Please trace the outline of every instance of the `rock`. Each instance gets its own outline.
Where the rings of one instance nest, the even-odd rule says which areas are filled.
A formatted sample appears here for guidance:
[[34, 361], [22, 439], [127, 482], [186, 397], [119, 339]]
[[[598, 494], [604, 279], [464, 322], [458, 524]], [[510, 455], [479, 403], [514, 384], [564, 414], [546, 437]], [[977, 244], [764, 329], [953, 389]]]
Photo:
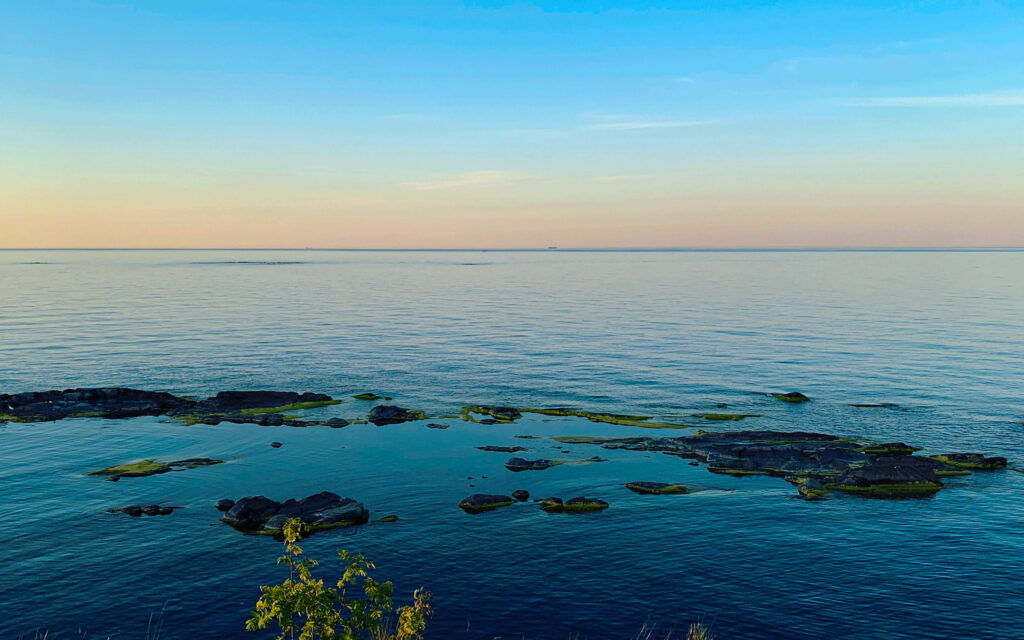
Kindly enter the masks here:
[[168, 515], [172, 513], [174, 509], [171, 507], [167, 507], [161, 506], [158, 510], [158, 515]]
[[397, 515], [391, 514], [378, 519], [377, 522], [395, 522], [399, 520], [399, 518]]
[[326, 425], [332, 428], [342, 428], [347, 426], [351, 423], [347, 420], [339, 417], [335, 417], [327, 420]]
[[154, 516], [159, 514], [160, 510], [160, 505], [149, 505], [144, 507], [143, 508], [143, 512], [147, 515]]
[[222, 420], [221, 417], [214, 415], [206, 415], [201, 418], [201, 423], [208, 425], [216, 425], [220, 424]]
[[935, 471], [926, 464], [922, 464], [913, 456], [877, 457], [867, 465], [850, 469], [841, 474], [827, 484], [827, 488], [847, 492], [884, 496], [901, 495], [922, 495], [936, 492], [943, 486], [937, 477]]
[[515, 500], [511, 497], [503, 495], [487, 494], [473, 494], [462, 500], [458, 506], [468, 513], [478, 513], [483, 511], [487, 511], [514, 504]]
[[909, 455], [921, 449], [918, 447], [913, 447], [902, 442], [889, 442], [891, 443], [874, 444], [866, 445], [860, 449], [867, 454], [876, 455]]
[[785, 402], [798, 403], [809, 401], [810, 398], [799, 392], [793, 392], [774, 394], [774, 397]]
[[221, 520], [239, 530], [275, 535], [280, 533], [284, 525], [289, 519], [297, 518], [305, 525], [307, 533], [331, 528], [352, 526], [366, 523], [369, 519], [369, 513], [362, 504], [350, 498], [343, 498], [331, 492], [322, 492], [300, 500], [292, 499], [279, 503], [263, 496], [257, 496], [242, 498], [223, 515]]
[[427, 428], [444, 430], [449, 428], [451, 426], [446, 423], [427, 423]]
[[115, 466], [89, 473], [89, 475], [107, 475], [109, 480], [116, 481], [123, 477], [143, 477], [175, 471], [181, 471], [198, 467], [214, 465], [223, 463], [223, 461], [207, 458], [190, 458], [186, 459], [168, 462], [163, 462], [156, 460], [144, 460], [127, 464]]
[[372, 393], [361, 393], [351, 396], [355, 399], [367, 401], [385, 400], [389, 400], [392, 398], [380, 396], [376, 394]]
[[798, 492], [808, 500], [818, 499], [824, 496], [829, 492], [824, 482], [818, 478], [807, 478], [798, 484]]
[[426, 413], [416, 410], [409, 410], [402, 407], [391, 405], [379, 405], [374, 407], [367, 415], [367, 420], [377, 426], [381, 426], [426, 419]]
[[275, 391], [223, 391], [196, 404], [192, 410], [198, 414], [207, 414], [214, 413], [225, 414], [230, 413], [237, 414], [245, 410], [277, 408], [291, 407], [291, 405], [313, 403], [317, 404], [333, 402], [332, 398], [328, 395], [316, 393], [302, 393]]
[[512, 492], [512, 497], [519, 502], [523, 502], [529, 499], [530, 494], [527, 490], [519, 489]]
[[528, 460], [517, 457], [512, 457], [505, 463], [505, 467], [511, 471], [516, 472], [531, 470], [543, 470], [555, 465], [553, 461], [546, 459]]
[[538, 500], [541, 504], [542, 509], [546, 511], [559, 512], [562, 510], [563, 502], [561, 498], [557, 497], [549, 497]]
[[220, 499], [216, 504], [216, 509], [223, 512], [229, 511], [235, 504], [235, 501], [230, 499]]
[[276, 442], [270, 442], [270, 446], [274, 448], [279, 448], [283, 446], [282, 443], [274, 441]]
[[867, 462], [867, 455], [858, 450], [854, 443], [833, 442], [829, 443], [739, 444], [721, 444], [708, 449], [706, 459], [709, 471], [733, 475], [765, 474], [770, 475], [810, 475], [842, 471], [854, 465]]
[[566, 513], [579, 513], [603, 510], [609, 507], [608, 503], [602, 500], [596, 498], [580, 497], [574, 497], [564, 502], [559, 498], [546, 498], [541, 501], [542, 509], [549, 512]]
[[530, 448], [519, 446], [507, 446], [488, 445], [484, 446], [479, 446], [475, 448], [483, 451], [512, 453], [524, 451], [528, 451]]
[[687, 493], [688, 489], [684, 485], [645, 481], [628, 482], [624, 486], [632, 491], [642, 494], [680, 494]]
[[130, 516], [135, 517], [140, 517], [143, 513], [143, 507], [136, 505], [131, 505], [120, 509], [120, 511]]
[[986, 456], [980, 453], [947, 453], [931, 456], [929, 457], [940, 462], [956, 467], [967, 469], [982, 470], [991, 470], [1003, 468], [1007, 467], [1007, 461], [1005, 457]]
[[21, 422], [52, 421], [66, 418], [81, 417], [124, 418], [142, 416], [162, 415], [171, 411], [191, 406], [192, 402], [168, 393], [146, 391], [128, 388], [111, 387], [107, 388], [83, 388], [12, 394], [0, 394], [0, 414], [7, 420]]
[[489, 418], [476, 421], [482, 424], [511, 423], [522, 417], [521, 411], [513, 407], [486, 405], [471, 405], [463, 407], [462, 412], [462, 419], [468, 421], [474, 421], [471, 414], [479, 414], [490, 416]]

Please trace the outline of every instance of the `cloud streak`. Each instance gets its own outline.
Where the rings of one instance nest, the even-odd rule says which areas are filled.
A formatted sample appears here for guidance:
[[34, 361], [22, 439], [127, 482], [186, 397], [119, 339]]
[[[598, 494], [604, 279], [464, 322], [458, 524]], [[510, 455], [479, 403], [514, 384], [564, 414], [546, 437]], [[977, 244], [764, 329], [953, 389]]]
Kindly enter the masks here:
[[863, 107], [905, 107], [928, 108], [955, 107], [1005, 107], [1024, 106], [1024, 93], [977, 93], [973, 94], [937, 95], [903, 96], [849, 99], [840, 102], [845, 105]]
[[466, 187], [493, 185], [508, 183], [519, 179], [518, 174], [506, 171], [482, 170], [459, 174], [448, 177], [440, 177], [430, 180], [405, 183], [404, 187], [415, 190], [439, 190], [454, 189]]

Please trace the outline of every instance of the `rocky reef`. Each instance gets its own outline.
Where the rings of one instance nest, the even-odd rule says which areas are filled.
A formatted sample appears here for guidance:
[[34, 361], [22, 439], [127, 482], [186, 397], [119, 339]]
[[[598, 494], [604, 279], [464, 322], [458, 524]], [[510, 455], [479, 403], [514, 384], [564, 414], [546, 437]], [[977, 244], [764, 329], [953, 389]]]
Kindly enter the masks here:
[[829, 434], [797, 431], [735, 431], [716, 433], [699, 432], [691, 436], [658, 438], [654, 437], [607, 438], [591, 436], [556, 437], [562, 443], [599, 445], [605, 448], [658, 452], [705, 462], [709, 471], [736, 476], [755, 475], [791, 477], [804, 497], [821, 498], [830, 490], [885, 497], [932, 494], [944, 486], [939, 478], [946, 476], [964, 475], [966, 469], [985, 470], [1005, 468], [1006, 458], [988, 457], [978, 453], [937, 455], [929, 457], [912, 455], [920, 449], [903, 443], [863, 443]]
[[181, 507], [176, 507], [157, 505], [148, 505], [144, 506], [138, 505], [131, 505], [123, 507], [107, 510], [111, 513], [122, 513], [134, 517], [138, 517], [144, 515], [150, 516], [167, 515], [171, 514], [175, 510]]
[[[328, 529], [365, 524], [369, 519], [369, 513], [362, 503], [350, 498], [343, 498], [334, 493], [325, 491], [299, 500], [290, 499], [282, 503], [263, 496], [246, 497], [232, 503], [220, 519], [239, 531], [270, 535], [279, 535], [288, 519], [297, 518], [304, 524], [307, 534]], [[221, 500], [217, 506], [221, 511], [230, 502]]]

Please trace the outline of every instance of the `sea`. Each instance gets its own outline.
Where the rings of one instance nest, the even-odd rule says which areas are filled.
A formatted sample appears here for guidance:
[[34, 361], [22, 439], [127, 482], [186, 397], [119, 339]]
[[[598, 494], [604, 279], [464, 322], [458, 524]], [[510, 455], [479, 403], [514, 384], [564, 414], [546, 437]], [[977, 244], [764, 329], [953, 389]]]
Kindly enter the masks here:
[[[375, 577], [393, 581], [396, 604], [407, 604], [415, 588], [430, 590], [435, 613], [424, 637], [436, 640], [616, 640], [677, 638], [694, 621], [710, 625], [717, 639], [1024, 639], [1024, 254], [1017, 250], [430, 251], [0, 250], [0, 393], [118, 385], [202, 397], [227, 389], [328, 392], [343, 403], [306, 412], [312, 418], [362, 418], [375, 403], [350, 397], [368, 391], [429, 414], [431, 420], [392, 425], [353, 424], [342, 429], [182, 424], [164, 417], [0, 424], [0, 637], [34, 639], [262, 638], [244, 627], [263, 586], [284, 580], [279, 541], [243, 534], [220, 522], [216, 500], [262, 494], [277, 500], [329, 491], [364, 502], [374, 519], [394, 513], [400, 520], [317, 533], [302, 544], [328, 583], [339, 577], [338, 548], [362, 552], [376, 565]], [[807, 502], [782, 478], [718, 476], [674, 456], [555, 443], [555, 435], [687, 435], [695, 428], [804, 430], [920, 446], [923, 454], [971, 450], [1009, 458], [1009, 469], [952, 478], [932, 497], [894, 500], [846, 496]], [[513, 424], [482, 425], [452, 417], [469, 404], [573, 408], [650, 416], [681, 427], [667, 432], [530, 413]], [[507, 494], [518, 488], [537, 496], [590, 496], [611, 504], [598, 514], [548, 514], [531, 501], [480, 514], [465, 514], [456, 504], [471, 493]], [[199, 456], [227, 460], [220, 465], [110, 483], [88, 472], [137, 459], [171, 460]], [[527, 445], [526, 457], [582, 459], [599, 453], [606, 461], [515, 473], [503, 467], [509, 454], [477, 450], [484, 445]], [[637, 496], [622, 485], [637, 480], [683, 483], [694, 491], [676, 496]], [[172, 515], [134, 518], [108, 510], [151, 502], [179, 507]], [[721, 411], [761, 415], [735, 422], [708, 421], [698, 416]], [[810, 403], [783, 403], [770, 394], [793, 391], [809, 395]]]

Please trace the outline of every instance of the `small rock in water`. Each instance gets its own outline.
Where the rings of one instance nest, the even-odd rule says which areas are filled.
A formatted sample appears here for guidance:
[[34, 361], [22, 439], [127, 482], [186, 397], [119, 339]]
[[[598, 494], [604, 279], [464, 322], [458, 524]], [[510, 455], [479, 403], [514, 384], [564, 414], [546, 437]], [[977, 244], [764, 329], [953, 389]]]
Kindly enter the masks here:
[[518, 501], [522, 502], [528, 500], [530, 496], [530, 494], [527, 490], [519, 489], [512, 492], [512, 497]]
[[399, 520], [399, 516], [393, 514], [382, 517], [377, 520], [379, 522], [394, 522]]
[[334, 417], [336, 418], [331, 418], [326, 421], [326, 424], [332, 428], [342, 428], [349, 425], [351, 423], [347, 420], [342, 418]]
[[274, 448], [279, 448], [284, 445], [281, 444], [283, 443], [277, 442], [276, 441], [270, 443], [270, 446]]
[[230, 499], [220, 499], [216, 504], [216, 508], [220, 511], [225, 512], [231, 509], [235, 505], [235, 501]]
[[447, 429], [451, 426], [446, 423], [429, 423], [425, 426], [432, 429]]
[[458, 506], [468, 513], [478, 513], [483, 511], [487, 511], [514, 504], [515, 500], [511, 497], [503, 495], [489, 494], [474, 494], [462, 500]]

